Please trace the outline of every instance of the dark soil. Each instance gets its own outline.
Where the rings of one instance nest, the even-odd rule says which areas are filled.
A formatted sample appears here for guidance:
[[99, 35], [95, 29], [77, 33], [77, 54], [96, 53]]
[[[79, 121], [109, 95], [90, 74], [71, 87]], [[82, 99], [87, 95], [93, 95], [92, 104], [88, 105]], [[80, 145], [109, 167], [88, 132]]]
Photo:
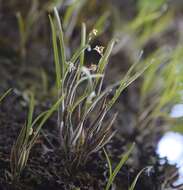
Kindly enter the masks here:
[[[40, 136], [31, 152], [30, 158], [27, 166], [21, 176], [19, 183], [13, 185], [10, 179], [10, 165], [9, 161], [12, 145], [25, 121], [27, 108], [25, 100], [20, 96], [13, 93], [1, 104], [0, 113], [0, 185], [0, 189], [5, 190], [13, 189], [22, 190], [24, 189], [29, 190], [45, 190], [50, 189], [57, 190], [63, 189], [67, 190], [79, 187], [83, 190], [93, 189], [94, 190], [99, 190], [103, 189], [108, 179], [108, 169], [105, 157], [102, 151], [92, 155], [85, 166], [69, 171], [69, 163], [64, 160], [64, 156], [59, 147], [58, 132], [56, 126], [56, 116], [52, 117], [46, 124], [42, 132], [43, 135]], [[124, 138], [120, 135], [116, 135], [106, 147], [106, 149], [115, 166], [119, 162], [121, 154], [127, 150], [127, 144], [136, 141], [136, 147], [133, 155], [128, 164], [121, 169], [116, 179], [117, 189], [122, 189], [126, 190], [132, 182], [135, 177], [141, 169], [147, 166], [153, 166], [149, 173], [144, 173], [140, 178], [135, 189], [139, 189], [157, 190], [161, 189], [160, 185], [166, 177], [165, 173], [173, 168], [165, 164], [162, 167], [159, 163], [159, 159], [155, 152], [155, 147], [153, 146], [153, 142], [148, 142], [147, 137], [140, 142], [137, 141], [134, 134], [131, 138]], [[25, 102], [25, 106], [21, 106], [21, 102]], [[41, 110], [37, 110], [38, 113]], [[46, 135], [47, 138], [43, 137]]]

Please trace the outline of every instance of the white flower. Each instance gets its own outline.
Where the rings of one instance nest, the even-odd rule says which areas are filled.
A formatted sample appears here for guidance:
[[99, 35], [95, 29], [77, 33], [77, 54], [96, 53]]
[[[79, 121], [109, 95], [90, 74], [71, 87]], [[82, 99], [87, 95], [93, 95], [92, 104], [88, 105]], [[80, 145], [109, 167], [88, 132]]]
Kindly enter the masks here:
[[95, 29], [93, 29], [89, 34], [89, 41], [90, 41], [96, 36], [97, 36], [98, 31]]
[[97, 46], [93, 49], [96, 50], [102, 57], [103, 55], [104, 47], [102, 46]]
[[96, 95], [95, 91], [92, 91], [88, 98], [88, 102], [92, 102], [92, 100]]
[[68, 62], [69, 68], [69, 72], [71, 72], [76, 69], [73, 63], [72, 62]]

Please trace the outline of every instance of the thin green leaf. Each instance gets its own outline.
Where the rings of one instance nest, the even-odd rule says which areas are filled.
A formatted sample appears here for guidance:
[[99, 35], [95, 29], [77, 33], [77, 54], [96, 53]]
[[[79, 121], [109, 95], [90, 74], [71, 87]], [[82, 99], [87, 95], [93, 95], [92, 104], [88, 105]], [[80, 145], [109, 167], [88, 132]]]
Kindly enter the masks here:
[[23, 20], [22, 16], [20, 12], [17, 12], [16, 15], [18, 22], [19, 31], [20, 35], [20, 42], [21, 48], [25, 48], [26, 38], [26, 29], [24, 19]]
[[106, 12], [99, 17], [96, 23], [93, 28], [97, 30], [97, 36], [101, 34], [102, 33], [104, 29], [104, 25], [106, 22], [110, 14], [110, 12], [108, 11]]
[[116, 176], [120, 170], [121, 168], [125, 163], [128, 159], [130, 155], [134, 148], [135, 144], [133, 143], [129, 149], [122, 157], [120, 161], [112, 173], [112, 175], [110, 176], [107, 184], [105, 190], [109, 190]]
[[54, 11], [54, 12], [56, 19], [59, 31], [59, 38], [61, 53], [61, 58], [62, 62], [61, 66], [62, 72], [61, 70], [62, 74], [62, 78], [64, 76], [65, 70], [67, 67], [66, 61], [66, 57], [65, 48], [66, 50], [64, 42], [64, 36], [61, 22], [58, 12], [55, 6]]
[[35, 105], [34, 100], [34, 96], [35, 95], [31, 94], [29, 107], [28, 120], [27, 124], [28, 128], [30, 128], [32, 123], [33, 114], [34, 110], [34, 103]]
[[112, 99], [109, 103], [108, 105], [109, 109], [112, 107], [120, 95], [122, 91], [126, 88], [133, 82], [138, 78], [148, 69], [151, 64], [152, 66], [152, 63], [148, 64], [145, 66], [139, 71], [131, 77], [129, 79], [129, 76], [125, 76], [120, 82], [120, 85], [116, 91], [115, 94]]
[[[86, 44], [86, 27], [85, 23], [82, 23], [81, 36], [81, 48], [85, 46]], [[80, 56], [80, 66], [81, 68], [84, 64], [84, 51], [83, 51]]]
[[69, 109], [70, 111], [71, 114], [81, 102], [89, 96], [89, 95], [90, 94], [86, 93], [84, 94], [78, 98], [79, 99], [75, 101], [74, 105], [71, 105], [73, 106]]
[[12, 90], [13, 89], [8, 89], [4, 94], [0, 96], [0, 103]]
[[61, 74], [61, 70], [59, 60], [58, 47], [57, 43], [56, 30], [52, 19], [50, 15], [49, 14], [49, 19], [51, 24], [52, 36], [53, 47], [54, 53], [54, 61], [55, 65], [56, 77], [57, 90], [60, 90], [61, 86], [61, 78], [62, 78]]
[[[75, 63], [79, 57], [83, 54], [84, 54], [84, 52], [89, 46], [90, 45], [85, 45], [81, 47], [77, 50], [76, 51], [72, 57], [70, 61], [71, 63]], [[79, 66], [81, 67], [81, 62]]]
[[75, 0], [66, 10], [66, 12], [64, 16], [63, 22], [64, 28], [68, 27], [69, 23], [69, 22], [76, 7], [77, 7], [80, 0]]
[[[101, 74], [105, 72], [104, 71], [108, 63], [108, 60], [114, 46], [115, 42], [115, 41], [113, 38], [108, 45], [106, 50], [104, 54], [101, 58], [98, 64], [98, 66], [97, 73]], [[97, 86], [99, 79], [96, 79], [95, 87], [96, 86]], [[102, 85], [103, 84], [99, 85], [102, 86]]]
[[115, 41], [113, 38], [109, 43], [106, 50], [104, 54], [101, 58], [98, 65], [97, 73], [101, 73], [99, 74], [103, 73], [104, 70], [108, 62], [109, 57], [111, 53], [115, 43]]
[[104, 147], [103, 149], [104, 153], [108, 164], [109, 170], [109, 176], [112, 176], [112, 166], [111, 161]]
[[134, 180], [129, 189], [130, 190], [134, 190], [135, 186], [137, 182], [137, 181], [142, 173], [146, 170], [148, 170], [152, 168], [153, 167], [148, 166], [148, 167], [143, 168], [137, 175]]
[[36, 128], [34, 132], [34, 135], [30, 141], [29, 146], [32, 146], [37, 138], [38, 135], [40, 130], [45, 123], [53, 113], [53, 112], [57, 110], [64, 98], [64, 96], [62, 96], [47, 112], [44, 113], [47, 113], [43, 115], [43, 118], [42, 118], [40, 123]]
[[74, 97], [74, 93], [75, 95], [76, 90], [80, 84], [86, 80], [90, 80], [89, 81], [93, 78], [100, 78], [104, 76], [100, 74], [90, 74], [90, 76], [82, 77], [76, 84], [73, 88], [72, 93], [71, 91], [70, 102], [71, 105]]

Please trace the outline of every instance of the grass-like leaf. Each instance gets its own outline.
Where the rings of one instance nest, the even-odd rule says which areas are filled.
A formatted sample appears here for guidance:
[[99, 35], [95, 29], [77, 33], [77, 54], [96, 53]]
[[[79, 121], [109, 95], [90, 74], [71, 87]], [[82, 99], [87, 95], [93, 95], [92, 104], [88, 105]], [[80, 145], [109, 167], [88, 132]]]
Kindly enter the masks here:
[[103, 149], [107, 162], [109, 169], [109, 176], [112, 176], [112, 164], [110, 159], [105, 149]]
[[[109, 179], [105, 188], [105, 190], [109, 190], [111, 186], [112, 185], [115, 178], [118, 173], [122, 167], [128, 159], [134, 148], [135, 144], [132, 144], [128, 151], [125, 153], [124, 154], [122, 157], [120, 161], [117, 165], [112, 173], [110, 171], [111, 176], [110, 174]], [[107, 158], [109, 168], [113, 167], [111, 166], [111, 162], [108, 156], [106, 156], [106, 160]], [[104, 154], [107, 155], [107, 153]]]
[[66, 55], [64, 42], [64, 38], [63, 31], [60, 18], [58, 12], [56, 8], [54, 8], [54, 12], [57, 23], [59, 33], [58, 37], [59, 36], [60, 47], [61, 53], [61, 59], [62, 61], [60, 65], [61, 67], [62, 79], [63, 77], [65, 72], [66, 66], [67, 68], [66, 61]]
[[137, 174], [137, 175], [134, 180], [130, 187], [129, 186], [129, 190], [134, 190], [137, 182], [140, 176], [144, 171], [149, 170], [152, 168], [149, 166], [144, 168]]
[[[82, 23], [81, 36], [81, 48], [85, 46], [86, 44], [86, 27], [85, 23]], [[84, 52], [85, 51], [83, 51], [80, 56], [80, 66], [81, 68], [84, 64], [84, 54], [85, 56]]]
[[[132, 76], [130, 77], [131, 72], [132, 71], [130, 67], [129, 71], [131, 71], [127, 73], [128, 75], [125, 76], [120, 82], [120, 84], [115, 93], [115, 94], [112, 99], [109, 103], [109, 108], [111, 108], [118, 98], [124, 89], [126, 88], [138, 78], [146, 71], [149, 67], [150, 66], [154, 63], [152, 62], [150, 63], [145, 66], [139, 71]], [[135, 68], [133, 66], [133, 65], [131, 67]]]
[[61, 77], [62, 79], [61, 73], [61, 69], [59, 60], [58, 47], [57, 42], [56, 31], [55, 26], [52, 19], [50, 15], [49, 14], [50, 24], [51, 22], [52, 36], [53, 47], [54, 53], [54, 60], [56, 71], [56, 79], [57, 89], [60, 89], [61, 87]]
[[62, 97], [48, 110], [40, 114], [34, 121], [32, 120], [33, 116], [34, 106], [34, 98], [35, 97], [31, 96], [29, 108], [29, 110], [27, 122], [21, 130], [19, 135], [15, 143], [12, 148], [11, 152], [10, 161], [11, 172], [12, 176], [12, 180], [15, 181], [19, 180], [20, 175], [22, 171], [25, 167], [27, 163], [29, 157], [30, 151], [32, 148], [37, 139], [39, 134], [42, 127], [49, 118], [53, 113], [53, 112], [57, 110], [59, 106], [63, 99], [63, 97]]
[[[145, 66], [133, 75], [132, 73], [138, 62], [132, 66], [122, 80], [102, 90], [103, 82], [106, 68], [109, 61], [109, 57], [111, 53], [115, 43], [114, 39], [111, 40], [104, 53], [99, 51], [101, 58], [94, 71], [90, 66], [85, 66], [85, 49], [90, 46], [92, 35], [96, 35], [96, 31], [94, 29], [87, 37], [85, 24], [82, 24], [81, 33], [81, 44], [76, 50], [74, 54], [67, 58], [68, 61], [63, 74], [60, 74], [61, 70], [57, 70], [61, 65], [58, 58], [63, 57], [63, 53], [62, 49], [65, 48], [62, 37], [65, 36], [62, 31], [62, 26], [56, 9], [54, 9], [55, 15], [57, 21], [55, 24], [50, 17], [50, 23], [51, 21], [53, 44], [55, 53], [55, 70], [57, 83], [62, 82], [61, 86], [57, 85], [58, 90], [58, 94], [65, 94], [62, 104], [62, 108], [59, 108], [58, 113], [58, 126], [60, 129], [60, 141], [67, 160], [71, 161], [70, 167], [75, 167], [85, 163], [90, 155], [94, 152], [96, 152], [102, 148], [111, 139], [115, 132], [112, 130], [112, 126], [117, 114], [114, 114], [111, 122], [104, 122], [108, 112], [124, 89], [140, 76], [147, 69], [149, 65]], [[60, 28], [60, 35], [57, 40], [61, 39], [61, 43], [57, 44], [56, 28]], [[109, 98], [111, 91], [118, 86], [118, 87], [112, 99]], [[102, 52], [103, 47], [99, 47]], [[57, 51], [61, 48], [61, 52]], [[103, 17], [101, 21], [102, 23], [104, 18]], [[66, 59], [61, 62], [66, 62]], [[56, 23], [59, 26], [55, 26]]]
[[3, 99], [12, 91], [12, 89], [8, 89], [4, 94], [0, 96], [0, 102], [4, 100]]

